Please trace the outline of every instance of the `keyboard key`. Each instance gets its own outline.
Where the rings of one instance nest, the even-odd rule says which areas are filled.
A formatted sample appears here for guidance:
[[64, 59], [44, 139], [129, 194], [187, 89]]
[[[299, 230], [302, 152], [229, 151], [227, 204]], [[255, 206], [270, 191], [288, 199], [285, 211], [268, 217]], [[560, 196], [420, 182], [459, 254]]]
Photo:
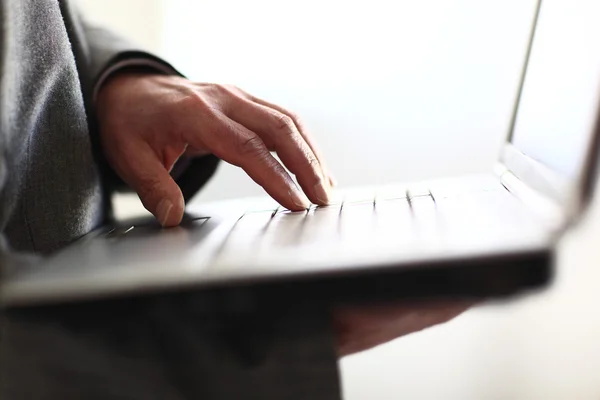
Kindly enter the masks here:
[[387, 185], [376, 188], [375, 196], [376, 202], [389, 200], [402, 199], [407, 197], [407, 193], [406, 186], [397, 184], [393, 184], [391, 185]]
[[420, 185], [416, 185], [418, 186], [412, 186], [407, 190], [408, 198], [412, 200], [412, 199], [420, 197], [431, 197], [431, 192], [428, 186]]
[[373, 203], [375, 198], [375, 187], [358, 187], [356, 188], [346, 189], [341, 192], [343, 199], [343, 203]]
[[319, 207], [314, 209], [307, 213], [301, 233], [298, 239], [299, 244], [306, 246], [314, 246], [312, 245], [324, 246], [331, 245], [339, 240], [340, 236], [340, 212], [341, 208], [339, 204], [338, 206]]
[[431, 231], [435, 231], [438, 227], [437, 205], [431, 196], [421, 196], [415, 197], [410, 201], [410, 208], [414, 220], [414, 224], [420, 232]]
[[342, 235], [359, 234], [366, 231], [372, 229], [375, 224], [376, 216], [375, 206], [372, 200], [371, 202], [353, 203], [344, 203], [343, 207], [340, 214], [342, 230]]
[[491, 174], [489, 175], [476, 175], [457, 178], [442, 179], [430, 182], [430, 190], [435, 199], [440, 199], [461, 196], [477, 193], [492, 192], [504, 190], [497, 177]]
[[267, 227], [263, 237], [260, 241], [261, 251], [264, 247], [268, 248], [271, 246], [280, 247], [284, 247], [297, 245], [302, 234], [302, 230], [305, 222], [308, 211], [302, 211], [297, 212], [287, 211], [282, 211], [275, 214]]
[[376, 213], [377, 237], [383, 240], [399, 243], [406, 240], [412, 230], [412, 226], [414, 221], [411, 209], [407, 199], [397, 199], [395, 200], [382, 201], [376, 203]]
[[249, 259], [253, 258], [255, 252], [263, 237], [266, 233], [272, 220], [272, 212], [256, 212], [246, 214], [239, 219], [232, 228], [226, 237], [217, 256], [220, 261], [236, 260], [243, 258]]

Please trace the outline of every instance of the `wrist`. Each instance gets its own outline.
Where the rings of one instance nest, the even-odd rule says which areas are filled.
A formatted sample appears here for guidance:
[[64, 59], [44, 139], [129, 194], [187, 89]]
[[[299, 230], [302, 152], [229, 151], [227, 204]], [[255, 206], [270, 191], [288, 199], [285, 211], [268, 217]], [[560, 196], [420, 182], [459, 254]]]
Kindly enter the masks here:
[[148, 78], [163, 75], [150, 69], [146, 70], [135, 68], [126, 68], [118, 71], [105, 79], [102, 85], [98, 90], [95, 103], [98, 116], [102, 119], [103, 113], [107, 106], [115, 102], [122, 93], [124, 91], [131, 90], [132, 86], [139, 86], [139, 82], [148, 79]]
[[178, 72], [169, 65], [152, 58], [138, 57], [132, 57], [121, 60], [110, 65], [101, 73], [96, 82], [93, 94], [93, 101], [96, 102], [100, 91], [104, 88], [106, 83], [113, 78], [122, 74], [159, 75], [170, 75], [181, 76]]

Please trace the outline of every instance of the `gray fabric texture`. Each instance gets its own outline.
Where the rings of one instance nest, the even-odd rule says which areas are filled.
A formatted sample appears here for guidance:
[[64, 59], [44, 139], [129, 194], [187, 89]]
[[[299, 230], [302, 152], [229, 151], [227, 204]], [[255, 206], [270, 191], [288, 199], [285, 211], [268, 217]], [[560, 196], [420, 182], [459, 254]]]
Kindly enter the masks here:
[[12, 248], [19, 251], [46, 252], [52, 251], [86, 233], [100, 223], [103, 217], [101, 182], [97, 166], [90, 162], [92, 154], [88, 131], [85, 106], [75, 61], [60, 9], [54, 0], [2, 1], [2, 60], [0, 97], [1, 162], [8, 175], [0, 193], [0, 226], [7, 236]]
[[124, 399], [166, 399], [243, 400], [296, 399], [329, 400], [339, 398], [338, 375], [330, 332], [328, 316], [320, 309], [291, 305], [260, 308], [242, 313], [217, 314], [205, 306], [212, 301], [199, 294], [188, 294], [42, 309], [12, 311], [3, 316], [0, 367], [0, 399]]
[[[212, 313], [201, 293], [185, 295], [158, 295], [137, 299], [0, 312], [0, 399], [302, 399], [330, 399], [339, 397], [337, 364], [325, 307], [311, 309], [287, 308], [277, 313], [258, 310], [241, 326], [239, 318], [224, 317]], [[109, 195], [120, 183], [105, 163], [98, 145], [97, 124], [92, 98], [95, 81], [108, 66], [126, 57], [155, 57], [104, 30], [86, 25], [69, 0], [0, 0], [0, 268], [28, 263], [33, 255], [52, 252], [73, 241], [105, 221], [110, 213]], [[212, 156], [201, 159], [185, 160], [181, 183], [186, 200], [205, 183], [216, 167], [217, 160]], [[247, 355], [264, 346], [264, 353], [257, 361], [247, 362]], [[251, 335], [239, 334], [252, 326], [256, 327]]]

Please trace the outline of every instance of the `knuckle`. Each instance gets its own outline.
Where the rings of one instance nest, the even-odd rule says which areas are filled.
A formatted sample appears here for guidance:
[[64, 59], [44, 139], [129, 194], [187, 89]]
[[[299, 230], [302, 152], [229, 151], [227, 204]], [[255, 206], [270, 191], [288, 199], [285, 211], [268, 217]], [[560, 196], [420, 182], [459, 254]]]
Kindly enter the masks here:
[[239, 97], [238, 91], [236, 87], [232, 85], [226, 84], [214, 84], [213, 88], [216, 93], [217, 93], [221, 96], [228, 97]]
[[293, 112], [288, 112], [288, 114], [293, 121], [298, 130], [303, 132], [303, 134], [306, 134], [305, 128], [304, 121], [299, 115]]
[[296, 129], [293, 120], [287, 114], [281, 114], [277, 113], [279, 114], [274, 114], [273, 119], [273, 126], [274, 130], [281, 133], [285, 133], [289, 135], [293, 135]]
[[226, 112], [233, 107], [239, 107], [244, 99], [243, 95], [236, 91], [234, 86], [230, 85], [222, 84], [214, 84], [210, 89], [210, 94], [213, 99], [220, 105], [220, 108]]
[[228, 91], [226, 85], [222, 84], [213, 84], [213, 89], [218, 92], [221, 93], [227, 93]]
[[321, 182], [323, 178], [321, 172], [320, 174], [321, 166], [317, 158], [313, 155], [308, 155], [306, 159], [307, 163], [309, 167], [312, 172], [312, 180], [313, 180], [315, 184]]
[[280, 107], [278, 109], [280, 113], [281, 113], [289, 117], [292, 122], [297, 125], [298, 125], [301, 119], [297, 113], [286, 108]]
[[288, 110], [286, 110], [286, 114], [290, 117], [290, 119], [294, 121], [294, 123], [298, 124], [300, 122], [300, 118], [299, 118], [298, 114], [295, 113]]
[[137, 190], [138, 194], [143, 201], [147, 201], [150, 197], [154, 196], [158, 193], [160, 193], [161, 187], [160, 182], [155, 179], [149, 178], [144, 180], [138, 185]]
[[196, 112], [200, 109], [208, 109], [208, 103], [201, 94], [197, 92], [192, 90], [185, 94], [185, 96], [175, 106], [185, 111], [192, 112]]
[[251, 136], [242, 138], [238, 141], [237, 146], [238, 153], [245, 157], [254, 157], [261, 156], [264, 152], [264, 145], [262, 141], [258, 136], [253, 135]]
[[298, 129], [301, 130], [305, 128], [304, 120], [296, 114], [293, 114], [292, 118], [294, 121]]
[[227, 92], [232, 93], [239, 94], [241, 91], [238, 87], [232, 84], [223, 84], [225, 85], [221, 85]]
[[318, 170], [320, 168], [320, 164], [318, 160], [314, 155], [311, 154], [306, 156], [308, 165], [314, 170]]
[[225, 85], [219, 84], [210, 84], [209, 86], [204, 89], [204, 91], [208, 97], [216, 100], [217, 99], [223, 99], [227, 96], [228, 92], [224, 86]]

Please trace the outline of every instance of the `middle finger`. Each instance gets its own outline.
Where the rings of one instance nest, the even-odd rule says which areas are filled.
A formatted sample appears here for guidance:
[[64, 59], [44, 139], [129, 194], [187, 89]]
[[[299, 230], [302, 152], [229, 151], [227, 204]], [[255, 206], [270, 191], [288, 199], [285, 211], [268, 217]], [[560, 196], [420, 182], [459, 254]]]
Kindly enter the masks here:
[[239, 103], [230, 109], [228, 116], [232, 119], [258, 134], [270, 150], [274, 150], [288, 169], [296, 175], [299, 184], [312, 202], [321, 205], [327, 205], [329, 201], [329, 186], [323, 175], [322, 168], [317, 157], [299, 132], [293, 121], [290, 117], [271, 108], [243, 99], [238, 99]]

